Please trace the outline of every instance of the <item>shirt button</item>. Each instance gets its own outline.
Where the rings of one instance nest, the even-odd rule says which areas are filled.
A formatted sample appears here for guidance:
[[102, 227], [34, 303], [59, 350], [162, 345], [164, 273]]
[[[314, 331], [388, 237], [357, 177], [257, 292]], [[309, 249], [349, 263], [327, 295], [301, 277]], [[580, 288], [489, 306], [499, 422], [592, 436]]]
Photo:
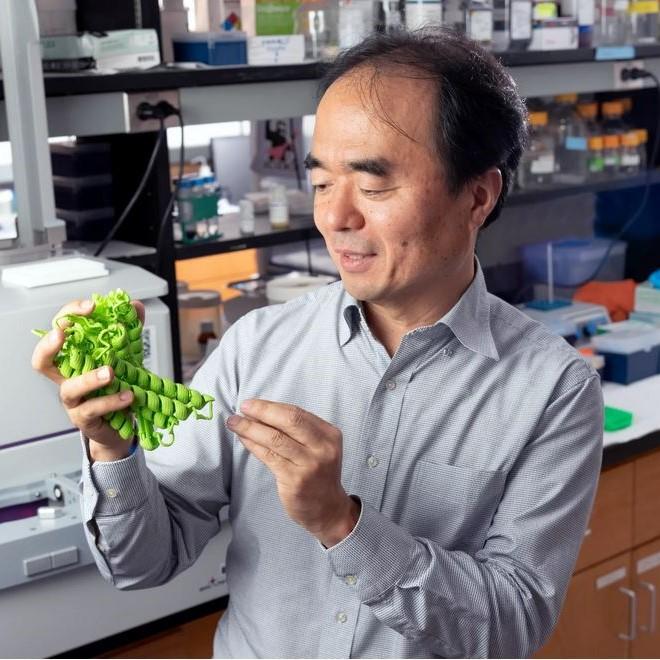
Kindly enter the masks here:
[[386, 382], [386, 388], [391, 391], [395, 390], [396, 388], [396, 381], [392, 380], [390, 380]]
[[354, 575], [346, 575], [344, 579], [346, 584], [350, 586], [354, 586], [357, 582], [357, 577]]
[[367, 459], [367, 463], [370, 468], [374, 468], [378, 466], [379, 462], [378, 458], [372, 455], [370, 455]]
[[110, 488], [106, 490], [106, 493], [107, 497], [112, 498], [113, 498], [117, 497], [118, 493], [116, 489], [112, 488]]
[[342, 623], [342, 624], [347, 622], [348, 618], [347, 614], [346, 613], [342, 611], [343, 612], [339, 612], [336, 614], [336, 618], [337, 622]]

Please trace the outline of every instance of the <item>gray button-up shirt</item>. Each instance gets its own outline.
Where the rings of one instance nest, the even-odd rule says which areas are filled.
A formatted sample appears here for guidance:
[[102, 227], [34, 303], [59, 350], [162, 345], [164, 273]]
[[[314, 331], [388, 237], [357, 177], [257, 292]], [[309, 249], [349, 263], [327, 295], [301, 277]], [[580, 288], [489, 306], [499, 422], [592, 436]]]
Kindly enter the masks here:
[[[588, 519], [602, 455], [602, 404], [598, 376], [571, 346], [486, 290], [480, 269], [460, 301], [437, 324], [408, 332], [392, 359], [370, 332], [358, 303], [337, 283], [291, 302], [251, 312], [232, 326], [195, 378], [193, 386], [216, 397], [218, 415], [212, 422], [190, 420], [177, 427], [175, 444], [146, 455], [140, 449], [121, 462], [83, 464], [84, 512], [91, 546], [102, 574], [121, 589], [157, 586], [191, 564], [219, 527], [219, 510], [227, 504], [233, 535], [226, 562], [230, 604], [215, 636], [214, 653], [220, 657], [518, 657], [530, 655], [547, 637], [556, 621]], [[361, 499], [361, 516], [351, 535], [329, 550], [287, 516], [279, 500], [273, 475], [225, 428], [224, 419], [249, 397], [296, 404], [335, 425], [343, 432], [342, 482], [346, 491]]]

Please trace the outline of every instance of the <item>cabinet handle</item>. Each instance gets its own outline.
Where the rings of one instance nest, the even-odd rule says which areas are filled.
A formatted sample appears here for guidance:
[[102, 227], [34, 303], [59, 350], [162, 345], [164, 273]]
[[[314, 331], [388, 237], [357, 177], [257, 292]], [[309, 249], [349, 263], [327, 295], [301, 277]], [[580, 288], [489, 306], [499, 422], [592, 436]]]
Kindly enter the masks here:
[[656, 629], [656, 588], [654, 584], [644, 581], [639, 581], [639, 584], [650, 592], [651, 598], [650, 614], [648, 627], [647, 625], [640, 625], [640, 629], [645, 632], [654, 633]]
[[629, 623], [629, 627], [628, 634], [624, 633], [619, 633], [618, 637], [623, 640], [632, 641], [636, 639], [637, 615], [637, 596], [636, 592], [628, 588], [620, 587], [619, 591], [630, 598]]

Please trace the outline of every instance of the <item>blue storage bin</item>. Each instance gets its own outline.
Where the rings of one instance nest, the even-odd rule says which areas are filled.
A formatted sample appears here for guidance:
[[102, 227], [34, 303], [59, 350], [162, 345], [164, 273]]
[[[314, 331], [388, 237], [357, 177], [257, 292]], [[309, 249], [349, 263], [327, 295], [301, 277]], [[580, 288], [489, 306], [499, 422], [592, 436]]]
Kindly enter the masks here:
[[626, 385], [659, 373], [660, 369], [660, 328], [633, 321], [626, 321], [609, 325], [613, 331], [593, 337], [592, 342], [597, 351], [605, 358], [604, 379]]
[[[610, 244], [610, 240], [598, 238], [570, 238], [552, 241], [552, 257], [555, 287], [572, 287], [593, 276], [594, 271], [604, 256]], [[534, 283], [547, 283], [547, 248], [549, 241], [520, 246], [523, 265], [526, 274]], [[624, 274], [626, 242], [615, 242], [606, 262], [595, 277], [599, 280], [614, 280], [623, 279]]]
[[247, 38], [245, 32], [235, 31], [228, 32], [192, 32], [173, 36], [173, 49], [175, 62], [200, 62], [212, 65], [236, 65], [247, 64]]

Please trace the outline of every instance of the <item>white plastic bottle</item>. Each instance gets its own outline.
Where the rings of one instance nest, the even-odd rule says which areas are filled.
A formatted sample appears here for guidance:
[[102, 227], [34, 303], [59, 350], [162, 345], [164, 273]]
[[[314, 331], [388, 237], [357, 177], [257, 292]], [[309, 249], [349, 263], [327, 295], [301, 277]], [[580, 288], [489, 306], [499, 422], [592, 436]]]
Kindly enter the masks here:
[[443, 17], [443, 6], [441, 0], [406, 0], [405, 7], [405, 21], [407, 30], [414, 30], [422, 28], [426, 26], [437, 26], [442, 25]]
[[255, 228], [254, 205], [252, 201], [247, 199], [243, 199], [239, 201], [239, 229], [242, 234], [249, 235], [255, 233]]
[[281, 229], [289, 226], [289, 210], [286, 189], [283, 185], [275, 185], [270, 189], [269, 196], [269, 216], [271, 227], [275, 229]]

